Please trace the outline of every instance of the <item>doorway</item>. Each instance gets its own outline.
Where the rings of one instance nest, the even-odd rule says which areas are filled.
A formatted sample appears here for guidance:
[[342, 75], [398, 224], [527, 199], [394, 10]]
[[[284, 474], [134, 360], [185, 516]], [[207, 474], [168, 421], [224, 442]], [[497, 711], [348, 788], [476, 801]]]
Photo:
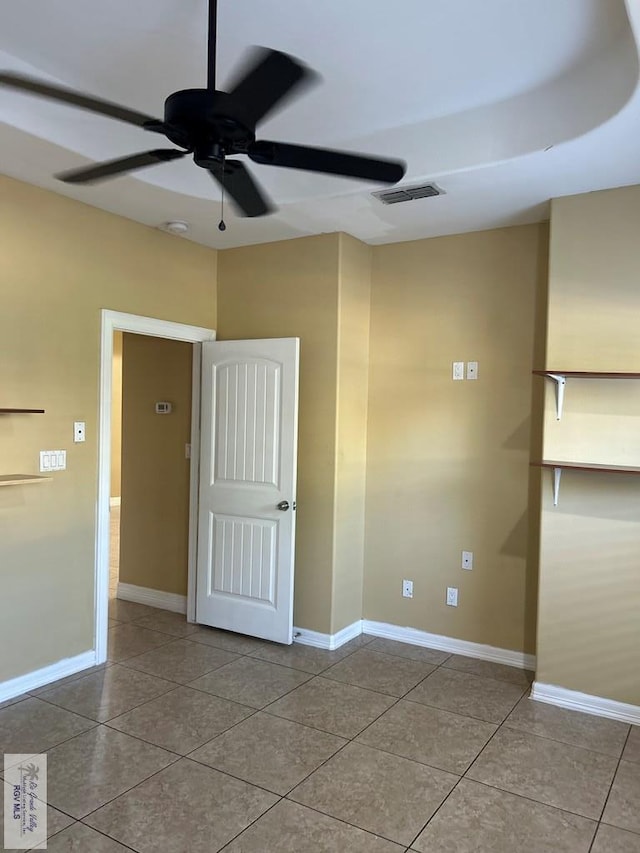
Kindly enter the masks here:
[[196, 519], [198, 482], [200, 388], [200, 343], [215, 340], [214, 330], [116, 312], [104, 309], [102, 314], [100, 389], [99, 460], [97, 514], [95, 606], [96, 620], [96, 663], [104, 663], [107, 657], [108, 605], [111, 582], [110, 559], [111, 521], [111, 486], [114, 333], [119, 331], [193, 344], [192, 378], [190, 483], [189, 492], [189, 537], [187, 618], [192, 622], [195, 617], [195, 597]]

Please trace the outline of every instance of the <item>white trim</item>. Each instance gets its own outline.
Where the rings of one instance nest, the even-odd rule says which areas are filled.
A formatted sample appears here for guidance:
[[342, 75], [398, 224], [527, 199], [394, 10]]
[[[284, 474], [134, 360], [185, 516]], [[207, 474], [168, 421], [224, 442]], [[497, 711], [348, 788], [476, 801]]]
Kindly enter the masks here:
[[561, 707], [640, 726], [640, 706], [621, 702], [535, 681], [532, 686], [531, 699]]
[[121, 503], [121, 497], [117, 496], [119, 497], [110, 497], [109, 502], [109, 504], [111, 508], [116, 507], [120, 507]]
[[[101, 314], [101, 348], [99, 398], [98, 463], [98, 490], [96, 514], [95, 583], [94, 609], [95, 613], [95, 664], [106, 662], [107, 652], [109, 568], [109, 526], [111, 446], [112, 371], [113, 349], [113, 335], [115, 331], [129, 332], [175, 340], [179, 340], [197, 344], [209, 340], [215, 340], [215, 330], [102, 309]], [[190, 508], [190, 521], [197, 513], [197, 509]], [[199, 396], [199, 387], [193, 394], [194, 405]]]
[[157, 608], [183, 614], [187, 613], [187, 596], [162, 591], [125, 583], [119, 582], [117, 588], [117, 598], [123, 600], [146, 605]]
[[196, 619], [197, 584], [197, 553], [198, 531], [199, 481], [200, 446], [201, 371], [202, 349], [200, 344], [196, 342], [193, 346], [192, 371], [192, 393], [190, 474], [188, 563], [187, 598], [187, 605], [186, 614], [188, 623], [195, 623]]
[[40, 669], [0, 683], [0, 703], [41, 687], [53, 682], [94, 666], [96, 662], [96, 654], [94, 650], [90, 650], [76, 656], [64, 659]]
[[373, 636], [391, 639], [415, 645], [432, 648], [448, 652], [488, 661], [531, 670], [535, 670], [536, 661], [535, 656], [516, 651], [508, 650], [435, 634], [408, 627], [402, 627], [376, 621], [362, 620], [362, 632]]
[[330, 650], [335, 650], [362, 633], [362, 620], [358, 620], [335, 634], [331, 635], [300, 628], [293, 628], [294, 642], [304, 645]]

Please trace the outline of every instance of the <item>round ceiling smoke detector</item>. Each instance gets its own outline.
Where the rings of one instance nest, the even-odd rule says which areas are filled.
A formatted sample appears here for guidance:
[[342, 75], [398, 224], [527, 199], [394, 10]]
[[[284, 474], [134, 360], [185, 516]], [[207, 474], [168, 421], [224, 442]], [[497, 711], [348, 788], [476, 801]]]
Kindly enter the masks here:
[[162, 226], [163, 230], [176, 235], [183, 235], [189, 231], [189, 224], [184, 221], [169, 221]]

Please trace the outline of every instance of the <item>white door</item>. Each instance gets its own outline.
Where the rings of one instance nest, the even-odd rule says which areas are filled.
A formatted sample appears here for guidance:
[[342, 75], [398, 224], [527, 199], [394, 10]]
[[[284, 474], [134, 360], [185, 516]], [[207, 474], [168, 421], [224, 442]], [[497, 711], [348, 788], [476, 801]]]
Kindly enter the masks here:
[[202, 343], [201, 441], [197, 567], [196, 622], [288, 644], [292, 643], [293, 609], [299, 343], [297, 338], [212, 342]]

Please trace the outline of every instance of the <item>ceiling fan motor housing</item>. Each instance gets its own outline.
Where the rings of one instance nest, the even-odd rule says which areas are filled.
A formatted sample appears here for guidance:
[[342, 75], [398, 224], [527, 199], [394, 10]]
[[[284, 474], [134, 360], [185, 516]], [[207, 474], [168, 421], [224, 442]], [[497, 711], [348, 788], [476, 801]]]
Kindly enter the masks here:
[[205, 89], [186, 89], [172, 94], [165, 100], [164, 132], [171, 141], [180, 146], [194, 152], [194, 161], [201, 167], [208, 168], [222, 162], [227, 155], [246, 152], [249, 145], [255, 141], [255, 127], [237, 99], [224, 92]]

